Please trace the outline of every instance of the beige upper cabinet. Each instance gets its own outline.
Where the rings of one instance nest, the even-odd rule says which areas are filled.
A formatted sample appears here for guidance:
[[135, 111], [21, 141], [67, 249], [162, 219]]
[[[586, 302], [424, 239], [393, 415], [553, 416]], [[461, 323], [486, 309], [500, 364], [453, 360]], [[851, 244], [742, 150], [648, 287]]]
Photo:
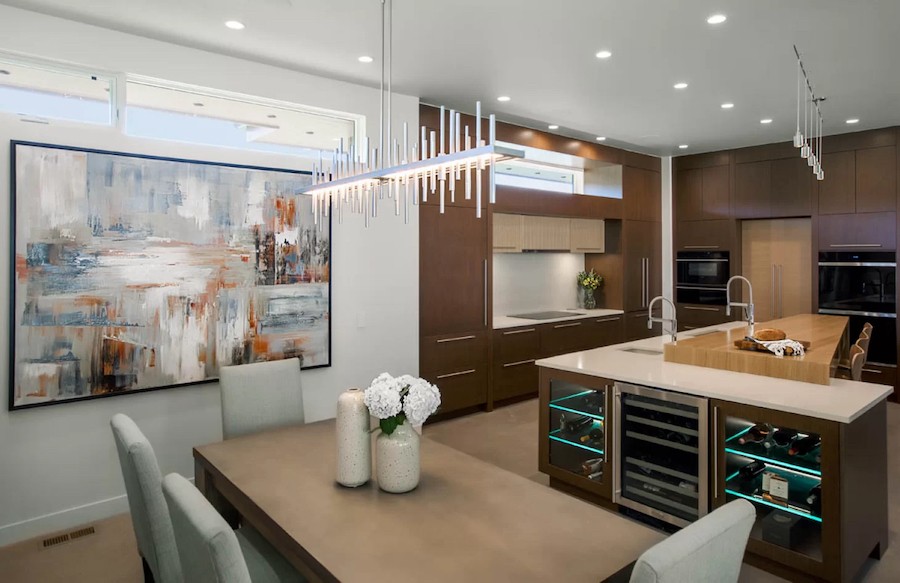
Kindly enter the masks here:
[[524, 217], [519, 215], [495, 213], [493, 216], [493, 251], [496, 253], [517, 253], [523, 251], [524, 235]]
[[574, 253], [605, 253], [605, 223], [603, 220], [581, 219], [570, 219], [570, 250]]
[[569, 251], [571, 246], [570, 229], [570, 219], [566, 218], [539, 216], [524, 216], [524, 238], [523, 249], [528, 250], [561, 251]]

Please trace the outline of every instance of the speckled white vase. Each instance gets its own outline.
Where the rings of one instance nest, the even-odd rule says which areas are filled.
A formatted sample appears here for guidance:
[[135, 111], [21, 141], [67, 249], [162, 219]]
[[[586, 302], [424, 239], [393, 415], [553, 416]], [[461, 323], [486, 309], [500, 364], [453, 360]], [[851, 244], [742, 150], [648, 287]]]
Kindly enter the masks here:
[[372, 466], [369, 412], [364, 402], [364, 391], [358, 388], [352, 388], [342, 393], [339, 397], [337, 405], [336, 425], [337, 458], [336, 481], [342, 485], [352, 487], [363, 485], [371, 479]]
[[389, 435], [382, 433], [376, 439], [376, 466], [378, 485], [382, 490], [392, 493], [402, 493], [410, 491], [418, 486], [420, 475], [420, 438], [408, 421], [400, 425]]

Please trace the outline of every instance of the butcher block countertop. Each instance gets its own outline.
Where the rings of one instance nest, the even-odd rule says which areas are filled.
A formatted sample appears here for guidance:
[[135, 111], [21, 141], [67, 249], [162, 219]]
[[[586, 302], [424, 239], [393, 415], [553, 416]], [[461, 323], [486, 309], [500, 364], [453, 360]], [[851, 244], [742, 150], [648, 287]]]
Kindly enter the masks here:
[[789, 356], [779, 357], [771, 353], [738, 349], [734, 343], [750, 334], [748, 327], [744, 326], [724, 331], [680, 339], [664, 346], [664, 361], [825, 385], [830, 385], [833, 363], [843, 346], [847, 346], [847, 334], [848, 318], [844, 316], [803, 314], [781, 319], [755, 324], [755, 331], [772, 328], [784, 331], [789, 339], [809, 342], [810, 346], [803, 356]]

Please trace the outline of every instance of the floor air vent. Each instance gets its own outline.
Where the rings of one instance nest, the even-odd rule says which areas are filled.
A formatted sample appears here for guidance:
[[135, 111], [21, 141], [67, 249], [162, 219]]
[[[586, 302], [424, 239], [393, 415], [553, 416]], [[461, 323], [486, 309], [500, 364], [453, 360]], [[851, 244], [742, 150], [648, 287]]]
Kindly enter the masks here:
[[42, 542], [42, 547], [46, 549], [68, 542], [82, 538], [86, 536], [93, 535], [96, 531], [94, 526], [88, 526], [66, 533], [46, 538]]

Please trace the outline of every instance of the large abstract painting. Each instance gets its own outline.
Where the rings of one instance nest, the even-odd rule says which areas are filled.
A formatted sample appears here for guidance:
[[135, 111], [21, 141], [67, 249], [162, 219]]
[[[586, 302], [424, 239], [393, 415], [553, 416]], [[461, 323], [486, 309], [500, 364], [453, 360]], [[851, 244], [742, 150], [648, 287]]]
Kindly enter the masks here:
[[202, 382], [217, 378], [219, 366], [298, 357], [304, 368], [330, 366], [330, 221], [314, 221], [310, 197], [298, 193], [310, 183], [310, 175], [300, 172], [142, 156], [29, 143], [12, 142], [13, 271], [11, 309], [10, 408], [14, 409]]

